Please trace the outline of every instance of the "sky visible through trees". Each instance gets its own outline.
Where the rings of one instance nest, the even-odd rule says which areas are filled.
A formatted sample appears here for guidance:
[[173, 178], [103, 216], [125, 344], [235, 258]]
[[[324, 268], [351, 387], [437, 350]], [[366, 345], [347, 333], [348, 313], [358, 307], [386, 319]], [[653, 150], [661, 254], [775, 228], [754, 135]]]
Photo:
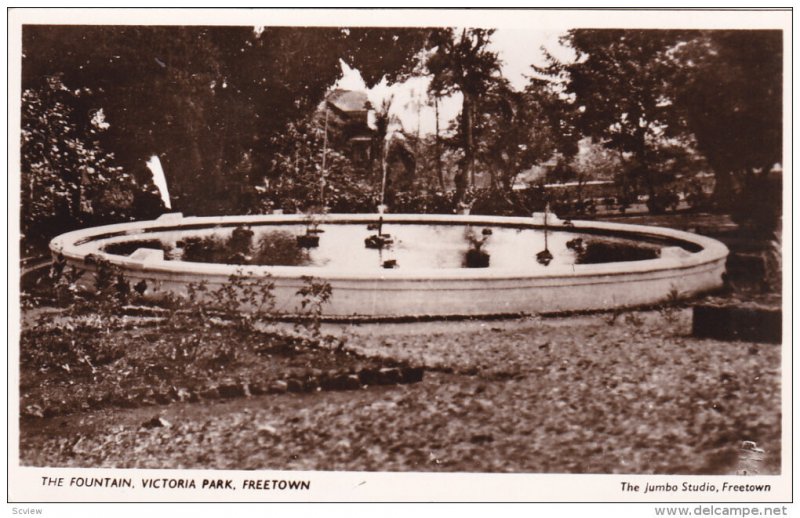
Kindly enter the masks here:
[[[506, 29], [496, 29], [488, 48], [498, 53], [502, 73], [514, 89], [521, 90], [525, 88], [532, 73], [531, 65], [546, 65], [546, 51], [567, 61], [574, 58], [573, 50], [559, 41], [565, 32], [553, 30]], [[424, 96], [430, 82], [430, 76], [411, 77], [402, 82], [390, 85], [382, 83], [368, 89], [358, 71], [344, 64], [342, 78], [337, 82], [336, 87], [353, 90], [368, 90], [371, 103], [377, 106], [389, 96], [393, 96], [393, 114], [399, 118], [405, 128], [416, 131], [418, 124], [422, 133], [431, 134], [435, 132], [435, 110], [431, 103], [424, 103], [419, 114], [414, 103]], [[440, 124], [445, 125], [459, 116], [461, 106], [461, 95], [457, 93], [441, 101], [439, 109]]]

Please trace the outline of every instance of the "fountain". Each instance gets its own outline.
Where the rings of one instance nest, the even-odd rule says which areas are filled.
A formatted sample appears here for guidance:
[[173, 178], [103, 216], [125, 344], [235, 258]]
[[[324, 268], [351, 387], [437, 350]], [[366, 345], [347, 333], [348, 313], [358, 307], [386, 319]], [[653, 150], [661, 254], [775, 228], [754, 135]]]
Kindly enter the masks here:
[[[54, 255], [61, 255], [69, 266], [93, 272], [97, 266], [90, 258], [101, 257], [121, 270], [132, 286], [140, 285], [145, 296], [157, 298], [167, 293], [185, 294], [189, 284], [204, 281], [211, 287], [224, 284], [237, 272], [253, 282], [269, 274], [275, 286], [276, 307], [288, 313], [298, 311], [295, 294], [309, 275], [330, 282], [334, 294], [324, 309], [325, 317], [401, 318], [548, 313], [606, 309], [655, 304], [675, 296], [687, 297], [721, 287], [728, 250], [723, 244], [707, 237], [666, 228], [593, 221], [562, 221], [549, 211], [526, 218], [461, 215], [388, 214], [379, 209], [377, 214], [319, 214], [317, 229], [327, 232], [318, 247], [305, 248], [303, 261], [262, 264], [225, 264], [182, 261], [178, 245], [188, 237], [203, 238], [214, 235], [230, 241], [236, 227], [247, 227], [257, 239], [268, 233], [290, 236], [286, 242], [298, 249], [291, 235], [298, 235], [309, 223], [304, 215], [197, 217], [168, 214], [154, 220], [83, 229], [58, 236], [49, 244]], [[465, 266], [465, 234], [469, 228], [482, 228], [480, 249], [492, 258], [484, 267], [470, 268]], [[380, 237], [385, 224], [392, 224], [392, 246], [379, 246], [376, 266], [375, 250], [361, 245], [376, 229]], [[545, 265], [536, 252], [550, 254]]]
[[[260, 216], [185, 217], [178, 213], [163, 215], [158, 219], [77, 230], [57, 237], [50, 242], [51, 252], [65, 264], [88, 273], [81, 280], [90, 289], [99, 258], [114, 266], [142, 296], [157, 299], [167, 294], [186, 295], [189, 285], [203, 281], [211, 288], [228, 283], [231, 275], [242, 275], [244, 283], [255, 283], [268, 275], [273, 283], [277, 309], [287, 313], [298, 312], [296, 294], [308, 276], [328, 281], [334, 294], [324, 309], [326, 317], [391, 318], [469, 316], [597, 310], [653, 304], [679, 296], [687, 297], [721, 287], [728, 249], [713, 239], [672, 229], [605, 222], [562, 221], [548, 209], [526, 218], [456, 215], [389, 214], [385, 201], [387, 173], [385, 157], [382, 163], [381, 198], [376, 214], [328, 214], [324, 207], [325, 165], [319, 182], [322, 207], [310, 209], [306, 215], [275, 214]], [[384, 232], [386, 224], [392, 224], [392, 234]], [[254, 238], [262, 247], [253, 250]], [[199, 261], [221, 260], [225, 263]]]
[[536, 254], [536, 259], [538, 263], [543, 265], [548, 266], [553, 259], [553, 254], [549, 251], [548, 246], [547, 236], [548, 232], [547, 223], [547, 219], [549, 211], [549, 203], [547, 203], [545, 207], [545, 211], [543, 216], [544, 234], [544, 249]]
[[384, 213], [387, 207], [382, 202], [378, 208], [378, 220], [377, 224], [371, 224], [367, 226], [367, 229], [376, 231], [376, 233], [367, 237], [364, 241], [366, 248], [381, 250], [390, 246], [393, 244], [393, 237], [389, 234], [383, 233], [383, 229]]
[[376, 231], [376, 233], [370, 236], [365, 239], [365, 246], [368, 248], [381, 250], [391, 245], [393, 242], [391, 235], [383, 233], [383, 215], [388, 208], [385, 203], [385, 195], [387, 179], [387, 165], [386, 160], [388, 152], [389, 139], [388, 134], [384, 141], [381, 159], [382, 178], [381, 179], [381, 199], [378, 208], [378, 221], [377, 225], [369, 225], [367, 229]]

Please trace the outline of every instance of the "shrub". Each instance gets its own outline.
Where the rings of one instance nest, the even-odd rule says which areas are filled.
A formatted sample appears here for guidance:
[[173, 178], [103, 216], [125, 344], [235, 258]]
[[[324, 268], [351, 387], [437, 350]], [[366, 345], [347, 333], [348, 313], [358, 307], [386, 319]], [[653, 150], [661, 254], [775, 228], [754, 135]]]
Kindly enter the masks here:
[[[239, 269], [217, 288], [210, 288], [206, 282], [188, 283], [185, 295], [167, 294], [158, 303], [166, 313], [157, 323], [159, 331], [153, 341], [153, 350], [144, 354], [157, 359], [148, 366], [166, 373], [189, 372], [196, 368], [211, 370], [226, 368], [241, 358], [243, 341], [236, 338], [266, 331], [261, 325], [274, 321], [278, 315], [275, 310], [274, 283], [270, 276], [252, 277]], [[53, 266], [54, 290], [63, 294], [66, 322], [53, 324], [51, 313], [42, 317], [38, 332], [25, 334], [21, 362], [35, 370], [43, 368], [57, 368], [69, 372], [93, 373], [96, 366], [112, 362], [124, 356], [128, 344], [119, 340], [123, 324], [124, 305], [138, 300], [141, 295], [114, 266], [95, 256], [89, 256], [88, 264], [94, 268], [94, 290], [85, 290], [78, 285], [87, 281], [87, 271], [73, 269], [57, 259]], [[333, 294], [329, 283], [312, 278], [304, 278], [304, 286], [296, 293], [301, 299], [302, 314], [296, 328], [305, 331], [305, 338], [289, 338], [309, 347], [319, 343], [322, 309]], [[273, 338], [279, 335], [273, 331], [268, 334]]]
[[668, 324], [675, 324], [678, 320], [680, 315], [680, 311], [683, 306], [679, 290], [673, 286], [669, 291], [667, 299], [658, 307], [658, 311]]
[[332, 290], [331, 285], [327, 282], [313, 277], [305, 276], [302, 279], [305, 285], [297, 291], [297, 295], [301, 297], [300, 305], [301, 311], [301, 316], [298, 321], [299, 327], [304, 327], [307, 332], [314, 338], [319, 338], [322, 318], [322, 310], [324, 305], [328, 303], [332, 295]]
[[523, 203], [521, 203], [514, 192], [508, 193], [504, 193], [500, 191], [489, 190], [487, 191], [479, 191], [475, 193], [470, 212], [471, 214], [482, 215], [513, 216], [529, 216], [531, 213]]
[[230, 236], [226, 238], [214, 235], [204, 237], [190, 236], [183, 239], [178, 243], [183, 249], [182, 261], [230, 264], [249, 264], [251, 258], [253, 231], [247, 227], [237, 226], [233, 230]]
[[251, 251], [254, 232], [249, 228], [240, 226], [236, 226], [233, 230], [226, 243], [226, 247], [229, 252], [233, 254], [240, 253], [247, 254]]
[[646, 204], [650, 213], [653, 214], [662, 214], [666, 212], [668, 208], [669, 208], [675, 211], [680, 201], [680, 199], [677, 193], [670, 191], [665, 191], [663, 192], [656, 192], [649, 196]]
[[228, 282], [209, 294], [210, 303], [227, 319], [233, 322], [240, 328], [246, 330], [253, 330], [255, 325], [260, 322], [270, 321], [274, 319], [274, 283], [271, 276], [255, 277], [246, 276], [242, 270], [239, 270], [228, 278]]
[[91, 373], [98, 366], [111, 363], [124, 355], [124, 346], [111, 339], [104, 333], [98, 333], [96, 327], [83, 323], [76, 324], [57, 324], [48, 328], [40, 327], [35, 334], [23, 332], [20, 338], [20, 365], [34, 370], [55, 369], [74, 374], [84, 371]]

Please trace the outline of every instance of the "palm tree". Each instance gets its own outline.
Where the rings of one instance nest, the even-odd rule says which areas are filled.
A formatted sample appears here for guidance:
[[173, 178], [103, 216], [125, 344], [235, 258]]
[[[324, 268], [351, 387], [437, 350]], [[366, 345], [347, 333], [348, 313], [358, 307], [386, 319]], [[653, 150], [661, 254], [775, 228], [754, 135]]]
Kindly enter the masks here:
[[373, 138], [373, 147], [380, 158], [381, 188], [381, 205], [385, 204], [385, 195], [387, 175], [387, 161], [389, 148], [394, 131], [390, 131], [391, 127], [399, 123], [399, 119], [394, 115], [390, 113], [394, 98], [391, 94], [388, 98], [382, 100], [380, 108], [374, 110], [374, 120], [375, 130]]

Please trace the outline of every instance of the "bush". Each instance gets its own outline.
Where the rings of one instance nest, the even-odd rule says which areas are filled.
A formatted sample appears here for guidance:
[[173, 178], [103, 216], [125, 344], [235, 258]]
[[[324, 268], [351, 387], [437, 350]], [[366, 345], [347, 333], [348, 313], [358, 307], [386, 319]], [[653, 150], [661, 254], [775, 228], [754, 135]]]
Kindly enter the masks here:
[[228, 251], [234, 254], [238, 253], [247, 254], [251, 251], [254, 233], [250, 228], [238, 226], [232, 232], [226, 243], [226, 247]]
[[109, 127], [104, 118], [103, 109], [89, 108], [98, 104], [89, 88], [69, 89], [60, 75], [40, 77], [37, 85], [23, 90], [21, 101], [21, 145], [20, 166], [21, 184], [20, 201], [23, 248], [45, 249], [49, 239], [63, 232], [88, 226], [113, 223], [157, 215], [164, 209], [159, 197], [153, 197], [152, 192], [155, 188], [150, 180], [138, 181], [133, 170], [125, 170], [115, 163], [114, 155], [102, 145], [102, 136]]
[[332, 295], [332, 290], [331, 285], [327, 282], [313, 277], [306, 276], [302, 277], [304, 284], [297, 292], [297, 295], [301, 297], [301, 317], [298, 321], [298, 327], [302, 327], [314, 338], [318, 339], [321, 334], [320, 330], [322, 317], [322, 310], [324, 305], [328, 303]]
[[270, 275], [259, 277], [249, 277], [239, 270], [228, 278], [228, 282], [209, 294], [207, 298], [212, 306], [226, 318], [244, 329], [252, 329], [256, 322], [272, 321], [275, 317], [274, 308], [274, 283]]
[[653, 214], [662, 214], [666, 212], [668, 208], [669, 208], [675, 211], [680, 202], [680, 198], [677, 193], [669, 191], [657, 192], [649, 196], [646, 204], [650, 213]]
[[513, 191], [507, 194], [496, 190], [489, 190], [475, 192], [470, 212], [471, 214], [480, 215], [507, 216], [529, 216], [531, 213], [525, 205], [521, 202]]
[[335, 192], [326, 200], [331, 212], [338, 213], [375, 213], [380, 202], [380, 195], [374, 193], [369, 190], [361, 191]]
[[[248, 336], [265, 331], [261, 325], [275, 321], [280, 315], [275, 311], [274, 282], [270, 276], [250, 277], [240, 269], [218, 288], [212, 289], [204, 282], [187, 284], [186, 295], [166, 294], [157, 303], [167, 312], [158, 322], [160, 332], [155, 336], [169, 336], [166, 340], [154, 340], [166, 350], [146, 354], [166, 360], [150, 366], [167, 372], [189, 371], [195, 368], [219, 370], [237, 361], [241, 354], [241, 342], [235, 338], [239, 332]], [[114, 266], [100, 258], [89, 256], [88, 264], [94, 267], [94, 290], [87, 290], [78, 286], [88, 272], [74, 269], [57, 260], [53, 267], [53, 290], [65, 308], [66, 323], [53, 323], [51, 313], [42, 317], [36, 333], [23, 334], [21, 364], [34, 370], [56, 368], [71, 373], [92, 374], [96, 366], [111, 363], [126, 355], [128, 344], [119, 340], [120, 332], [124, 332], [124, 305], [144, 302], [142, 296]], [[329, 283], [312, 278], [304, 278], [304, 285], [298, 292], [302, 312], [297, 324], [299, 330], [305, 330], [304, 338], [272, 333], [308, 346], [316, 346], [321, 336], [320, 330], [323, 308], [333, 294]]]
[[224, 238], [214, 235], [204, 237], [190, 236], [182, 239], [177, 244], [183, 248], [182, 261], [229, 264], [249, 264], [252, 245], [253, 231], [246, 227], [237, 226], [228, 238]]
[[[539, 212], [543, 211], [548, 200], [548, 195], [542, 185], [532, 185], [525, 189], [508, 191], [488, 189], [469, 189], [465, 194], [464, 204], [471, 207], [472, 214], [527, 216], [535, 211]], [[396, 213], [425, 214], [454, 214], [457, 209], [453, 191], [433, 190], [429, 191], [393, 191], [388, 193], [386, 202], [391, 212]], [[325, 204], [332, 213], [375, 213], [380, 202], [380, 193], [370, 186], [356, 185], [347, 186], [331, 186], [326, 195]], [[266, 192], [261, 202], [263, 209], [269, 211], [273, 207], [281, 207], [286, 214], [308, 211], [311, 206], [319, 205], [318, 194], [307, 198], [307, 192], [302, 189], [293, 188]]]

